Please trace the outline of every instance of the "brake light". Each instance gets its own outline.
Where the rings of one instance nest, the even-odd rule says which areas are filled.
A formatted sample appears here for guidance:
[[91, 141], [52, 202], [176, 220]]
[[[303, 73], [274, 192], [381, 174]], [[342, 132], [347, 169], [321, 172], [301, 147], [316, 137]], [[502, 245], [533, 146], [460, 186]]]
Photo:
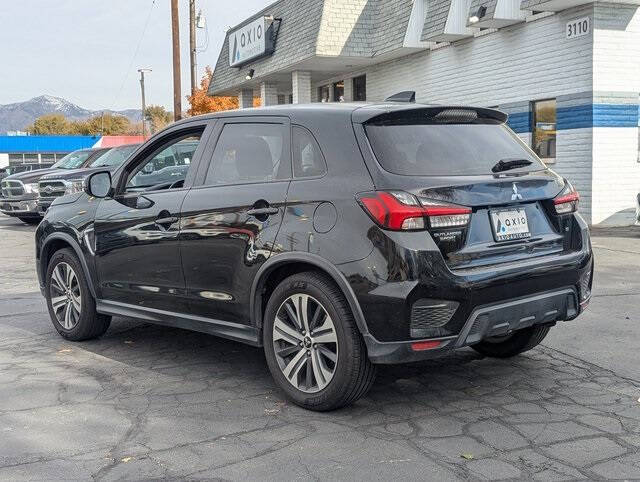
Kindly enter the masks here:
[[579, 198], [579, 193], [575, 190], [571, 184], [567, 183], [567, 185], [563, 191], [553, 200], [555, 209], [557, 214], [566, 214], [576, 212], [578, 208]]
[[421, 230], [427, 228], [426, 221], [433, 228], [459, 227], [468, 224], [472, 210], [467, 207], [450, 204], [432, 200], [420, 199], [413, 195], [402, 191], [377, 191], [359, 195], [358, 200], [362, 207], [377, 224], [386, 229], [401, 231]]

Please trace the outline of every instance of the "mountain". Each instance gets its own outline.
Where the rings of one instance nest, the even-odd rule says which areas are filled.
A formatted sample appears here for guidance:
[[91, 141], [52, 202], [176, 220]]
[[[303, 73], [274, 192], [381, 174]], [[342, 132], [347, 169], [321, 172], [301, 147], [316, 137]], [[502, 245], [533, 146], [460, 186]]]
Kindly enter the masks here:
[[102, 112], [122, 115], [128, 118], [132, 122], [140, 122], [141, 109], [128, 109], [120, 111], [105, 110], [103, 111], [96, 111], [85, 109], [62, 98], [48, 95], [42, 95], [26, 101], [10, 104], [0, 105], [0, 134], [4, 134], [8, 131], [18, 131], [23, 130], [36, 119], [45, 114], [58, 113], [64, 114], [68, 119], [75, 120], [83, 119], [101, 114]]

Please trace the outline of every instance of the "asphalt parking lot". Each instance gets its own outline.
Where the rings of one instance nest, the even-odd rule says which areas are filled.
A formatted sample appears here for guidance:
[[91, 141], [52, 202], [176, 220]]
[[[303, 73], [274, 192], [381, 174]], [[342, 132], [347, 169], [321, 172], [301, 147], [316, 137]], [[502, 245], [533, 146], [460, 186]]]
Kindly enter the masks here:
[[596, 232], [593, 239], [596, 262], [594, 296], [589, 311], [576, 321], [559, 324], [540, 347], [513, 360], [490, 360], [468, 349], [437, 361], [409, 365], [381, 367], [376, 385], [369, 395], [350, 408], [323, 414], [308, 412], [288, 403], [272, 382], [260, 350], [205, 335], [117, 318], [102, 339], [76, 344], [64, 341], [53, 329], [37, 286], [33, 258], [33, 228], [1, 216], [0, 233], [0, 480], [109, 479], [144, 479], [161, 478], [279, 480], [301, 479], [376, 480], [532, 479], [541, 480], [598, 479], [640, 479], [640, 227]]

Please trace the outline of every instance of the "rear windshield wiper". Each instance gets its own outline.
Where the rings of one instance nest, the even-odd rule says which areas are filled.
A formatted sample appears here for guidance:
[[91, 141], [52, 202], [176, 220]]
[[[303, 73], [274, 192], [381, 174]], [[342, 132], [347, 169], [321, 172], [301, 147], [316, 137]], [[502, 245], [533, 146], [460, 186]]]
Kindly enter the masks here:
[[496, 173], [505, 171], [520, 167], [526, 167], [534, 163], [530, 160], [526, 159], [510, 158], [505, 158], [507, 159], [502, 159], [491, 168], [492, 172]]

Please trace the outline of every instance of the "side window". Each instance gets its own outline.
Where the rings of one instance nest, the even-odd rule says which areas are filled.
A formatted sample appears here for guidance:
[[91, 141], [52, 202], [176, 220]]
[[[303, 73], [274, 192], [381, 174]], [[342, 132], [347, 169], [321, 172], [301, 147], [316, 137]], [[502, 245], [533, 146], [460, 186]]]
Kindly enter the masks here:
[[126, 187], [128, 191], [182, 188], [195, 152], [199, 144], [202, 132], [191, 133], [173, 139], [159, 148], [139, 164], [129, 176]]
[[224, 126], [215, 148], [210, 166], [205, 179], [205, 185], [213, 185], [236, 184], [258, 182], [266, 182], [291, 178], [290, 167], [285, 151], [286, 130], [284, 124], [269, 124], [231, 123]]
[[318, 145], [315, 139], [308, 130], [299, 126], [294, 126], [292, 131], [293, 163], [294, 177], [299, 178], [319, 176], [323, 175], [326, 171], [326, 163]]

